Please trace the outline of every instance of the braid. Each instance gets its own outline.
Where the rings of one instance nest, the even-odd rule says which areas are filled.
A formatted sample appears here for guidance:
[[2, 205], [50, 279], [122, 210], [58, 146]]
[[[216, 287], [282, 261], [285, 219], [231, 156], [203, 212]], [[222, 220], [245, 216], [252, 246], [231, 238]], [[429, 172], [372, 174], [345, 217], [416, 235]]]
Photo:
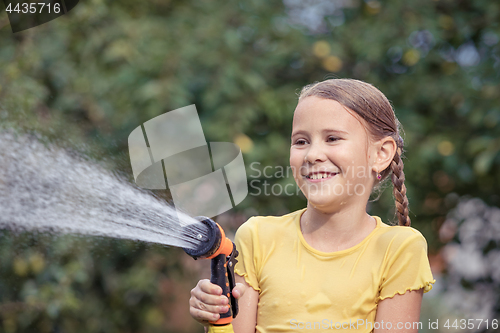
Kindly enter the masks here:
[[396, 212], [399, 221], [399, 225], [404, 226], [410, 226], [411, 222], [409, 215], [408, 200], [406, 194], [406, 187], [404, 183], [405, 177], [403, 170], [404, 166], [400, 155], [402, 151], [399, 147], [391, 163], [392, 176], [392, 180], [394, 187], [393, 192], [395, 199], [396, 208]]

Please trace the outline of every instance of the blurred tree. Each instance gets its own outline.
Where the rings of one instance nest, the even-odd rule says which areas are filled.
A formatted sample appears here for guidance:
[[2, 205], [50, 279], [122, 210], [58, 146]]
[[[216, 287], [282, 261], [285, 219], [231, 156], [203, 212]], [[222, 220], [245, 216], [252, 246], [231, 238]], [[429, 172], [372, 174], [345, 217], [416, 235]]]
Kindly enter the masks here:
[[[448, 215], [440, 230], [439, 235], [442, 241], [448, 243], [442, 250], [448, 273], [446, 277], [445, 291], [442, 300], [446, 305], [454, 310], [455, 318], [465, 318], [484, 319], [481, 326], [477, 320], [475, 326], [477, 332], [497, 332], [499, 327], [500, 309], [500, 256], [500, 209], [496, 207], [489, 207], [481, 200], [477, 198], [464, 197], [459, 199], [457, 205]], [[450, 318], [449, 314], [440, 314], [444, 323]], [[457, 200], [453, 195], [449, 195], [447, 200]], [[450, 326], [455, 322], [453, 317], [449, 322]]]

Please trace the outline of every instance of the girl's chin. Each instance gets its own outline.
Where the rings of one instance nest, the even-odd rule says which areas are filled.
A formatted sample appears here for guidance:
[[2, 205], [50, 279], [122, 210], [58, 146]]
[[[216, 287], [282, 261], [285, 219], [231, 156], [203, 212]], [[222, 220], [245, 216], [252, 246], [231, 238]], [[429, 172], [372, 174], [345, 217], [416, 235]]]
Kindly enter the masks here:
[[[338, 201], [342, 198], [346, 196], [346, 194], [342, 187], [322, 186], [309, 186], [305, 188], [303, 192], [306, 198], [309, 200], [321, 202], [330, 201]], [[337, 189], [340, 188], [340, 190]]]
[[308, 206], [312, 206], [316, 209], [322, 210], [325, 209], [329, 211], [333, 209], [331, 208], [343, 206], [346, 202], [346, 200], [342, 198], [338, 197], [330, 198], [323, 198], [315, 196], [306, 196], [308, 201]]
[[343, 203], [335, 202], [337, 203], [313, 203], [309, 201], [307, 207], [310, 210], [312, 210], [320, 214], [334, 214], [340, 212], [345, 204], [345, 202]]

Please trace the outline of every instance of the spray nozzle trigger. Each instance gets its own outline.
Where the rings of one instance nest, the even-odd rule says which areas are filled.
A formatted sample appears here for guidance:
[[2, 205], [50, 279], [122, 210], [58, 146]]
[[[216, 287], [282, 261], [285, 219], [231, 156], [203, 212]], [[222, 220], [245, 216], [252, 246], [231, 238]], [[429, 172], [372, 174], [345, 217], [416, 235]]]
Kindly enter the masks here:
[[226, 258], [227, 260], [227, 270], [229, 286], [230, 294], [230, 302], [232, 310], [232, 317], [235, 318], [238, 313], [239, 309], [238, 308], [238, 303], [237, 301], [232, 294], [232, 291], [236, 285], [235, 280], [234, 272], [234, 268], [237, 262], [236, 258], [239, 254], [235, 246], [233, 246], [233, 250], [230, 255], [230, 256]]

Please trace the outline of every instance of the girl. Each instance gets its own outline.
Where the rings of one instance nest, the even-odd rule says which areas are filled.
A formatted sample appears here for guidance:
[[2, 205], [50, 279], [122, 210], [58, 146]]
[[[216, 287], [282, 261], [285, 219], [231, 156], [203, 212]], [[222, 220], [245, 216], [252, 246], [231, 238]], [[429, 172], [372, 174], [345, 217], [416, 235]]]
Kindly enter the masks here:
[[[352, 79], [331, 79], [302, 88], [294, 115], [291, 141], [290, 160], [296, 182], [307, 199], [307, 208], [279, 217], [253, 217], [239, 228], [234, 240], [240, 255], [235, 270], [238, 284], [232, 294], [239, 299], [240, 313], [233, 322], [235, 333], [266, 332], [290, 332], [300, 329], [312, 329], [319, 332], [334, 329], [347, 329], [354, 332], [417, 332], [422, 325], [419, 321], [422, 293], [430, 290], [434, 282], [427, 257], [427, 244], [422, 235], [410, 226], [402, 159], [403, 141], [399, 133], [399, 123], [387, 98], [372, 85]], [[190, 312], [193, 317], [204, 324], [219, 319], [219, 314], [227, 311], [227, 298], [221, 295], [220, 288], [203, 279], [191, 292]], [[377, 217], [366, 214], [366, 206], [373, 188], [390, 175], [393, 183], [399, 226], [388, 226]]]

